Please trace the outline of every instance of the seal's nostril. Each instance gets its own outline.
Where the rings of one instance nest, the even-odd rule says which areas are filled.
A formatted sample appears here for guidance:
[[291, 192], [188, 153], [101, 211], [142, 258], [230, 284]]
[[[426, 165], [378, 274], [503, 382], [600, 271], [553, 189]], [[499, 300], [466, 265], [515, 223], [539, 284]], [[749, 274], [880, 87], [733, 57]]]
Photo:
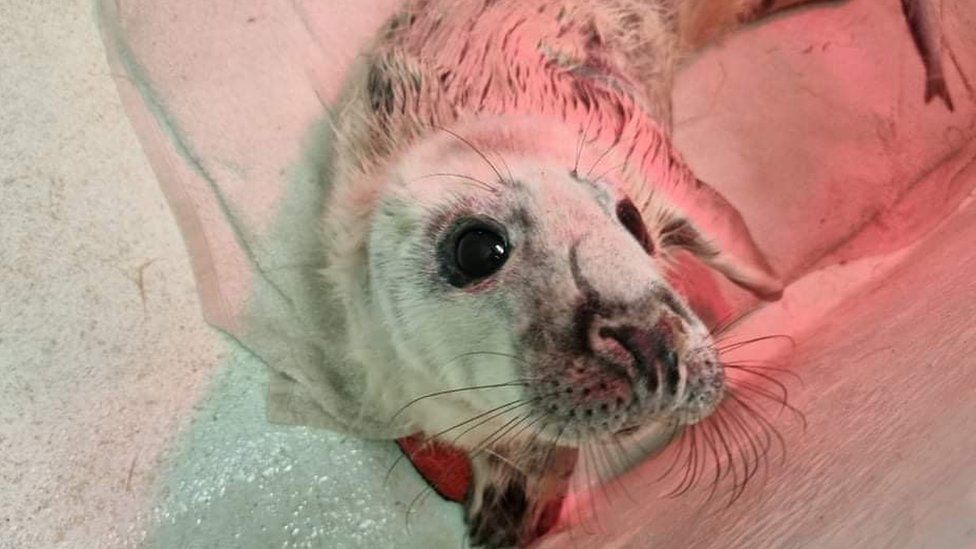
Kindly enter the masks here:
[[672, 370], [676, 370], [678, 367], [678, 357], [676, 353], [673, 349], [668, 349], [662, 347], [662, 348], [659, 354], [661, 360], [665, 367], [668, 371]]
[[596, 330], [591, 340], [591, 350], [597, 354], [609, 359], [615, 364], [623, 367], [641, 359], [629, 340], [629, 335], [633, 329], [625, 327], [612, 328], [604, 326]]
[[[605, 357], [610, 359], [610, 368], [631, 382], [643, 383], [649, 393], [656, 393], [659, 388], [663, 388], [666, 393], [672, 395], [677, 394], [681, 379], [680, 366], [681, 359], [675, 347], [672, 330], [663, 320], [650, 330], [641, 329], [634, 325], [605, 325], [597, 327], [591, 331], [591, 349]], [[597, 322], [604, 322], [598, 318]]]
[[679, 358], [676, 352], [672, 349], [663, 346], [659, 349], [658, 358], [664, 368], [667, 384], [667, 389], [671, 394], [675, 394], [680, 380]]
[[662, 346], [660, 334], [650, 332], [628, 325], [620, 326], [603, 326], [596, 332], [602, 344], [603, 350], [615, 358], [622, 365], [628, 365], [624, 375], [632, 381], [643, 378], [649, 391], [654, 392], [659, 384], [657, 369], [654, 364], [655, 360], [660, 360], [659, 351]]

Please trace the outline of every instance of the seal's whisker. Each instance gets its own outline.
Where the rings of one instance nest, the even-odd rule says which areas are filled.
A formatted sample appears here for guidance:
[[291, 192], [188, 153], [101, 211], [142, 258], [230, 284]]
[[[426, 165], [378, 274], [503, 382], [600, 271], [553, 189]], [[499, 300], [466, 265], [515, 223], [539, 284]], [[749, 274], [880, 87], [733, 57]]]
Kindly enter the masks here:
[[677, 448], [675, 451], [675, 457], [666, 469], [655, 481], [660, 482], [669, 476], [680, 461], [683, 455], [686, 444], [685, 443], [687, 438], [686, 434], [687, 430], [680, 428], [682, 427], [676, 421], [673, 430], [672, 428], [672, 433], [665, 447], [669, 447], [674, 441], [675, 436], [678, 436]]
[[691, 425], [689, 429], [691, 434], [692, 444], [692, 451], [690, 454], [688, 483], [675, 495], [682, 495], [692, 488], [697, 484], [701, 458], [699, 454], [701, 445], [700, 434], [700, 425]]
[[577, 464], [576, 474], [574, 474], [574, 481], [577, 486], [573, 491], [578, 495], [575, 509], [577, 517], [577, 524], [585, 533], [591, 535], [596, 533], [590, 529], [590, 522], [587, 520], [586, 507], [593, 511], [593, 499], [591, 496], [589, 478], [584, 449], [578, 445], [579, 458]]
[[[738, 428], [743, 433], [747, 436], [755, 437], [761, 445], [763, 452], [768, 453], [772, 447], [772, 438], [767, 427], [762, 423], [757, 421], [749, 414], [744, 415], [733, 406], [738, 404], [731, 400], [731, 405], [725, 409], [730, 419]], [[756, 429], [750, 428], [751, 423]], [[757, 439], [761, 433], [762, 439]]]
[[726, 465], [720, 480], [723, 480], [731, 474], [733, 484], [738, 483], [738, 470], [736, 469], [735, 456], [734, 452], [736, 447], [737, 433], [733, 432], [728, 432], [719, 427], [718, 423], [724, 423], [724, 419], [721, 415], [726, 412], [723, 408], [715, 413], [713, 418], [709, 418], [708, 425], [712, 428], [722, 447], [724, 454]]
[[593, 116], [591, 115], [587, 118], [587, 122], [581, 135], [576, 147], [576, 152], [575, 159], [571, 173], [575, 178], [578, 174], [579, 163], [584, 146], [586, 138]]
[[721, 473], [716, 473], [712, 487], [706, 502], [711, 500], [722, 480], [731, 477], [732, 491], [733, 495], [747, 473], [743, 469], [741, 478], [739, 468], [741, 464], [737, 460], [737, 451], [742, 447], [737, 432], [729, 430], [725, 420], [722, 416], [723, 411], [719, 410], [701, 424], [704, 432], [712, 431], [724, 451], [724, 460], [716, 459], [716, 468], [724, 468]]
[[732, 370], [747, 372], [759, 371], [760, 372], [770, 372], [770, 375], [782, 375], [790, 378], [802, 387], [804, 386], [802, 377], [796, 372], [791, 369], [784, 366], [780, 366], [768, 361], [754, 361], [740, 362], [742, 361], [726, 362], [722, 361], [722, 365]]
[[[476, 415], [466, 420], [427, 438], [427, 443], [432, 442], [444, 434], [452, 430], [478, 420], [486, 416], [509, 407], [523, 405], [529, 401], [522, 399], [515, 400]], [[384, 483], [386, 483], [399, 463], [408, 456], [406, 452], [401, 452], [401, 454], [396, 458], [385, 476]], [[420, 448], [409, 454], [411, 459], [424, 447], [423, 444]]]
[[614, 474], [614, 465], [611, 461], [609, 449], [606, 445], [594, 442], [593, 447], [594, 458], [598, 463], [608, 491], [611, 489], [618, 495], [622, 492], [632, 501], [633, 501], [623, 484], [618, 474]]
[[[450, 364], [462, 358], [473, 356], [479, 356], [483, 355], [488, 356], [498, 356], [512, 359], [526, 365], [530, 364], [529, 362], [515, 355], [508, 353], [497, 351], [470, 351], [455, 356], [445, 363]], [[536, 380], [539, 378], [526, 378], [530, 380]]]
[[[719, 455], [714, 441], [712, 435], [716, 431], [714, 424], [710, 422], [702, 423], [702, 434], [706, 444], [711, 453], [713, 461], [713, 467], [714, 471], [710, 489], [705, 501], [706, 503], [714, 497], [723, 475], [723, 462]], [[725, 472], [727, 475], [727, 468]]]
[[[775, 395], [754, 384], [741, 381], [737, 383], [737, 387], [747, 391], [751, 391], [755, 395], [762, 396], [780, 405], [780, 410], [784, 409], [788, 410], [801, 425], [802, 430], [805, 431], [807, 427], [806, 415], [801, 410], [790, 404], [786, 394], [783, 399], [774, 398]], [[740, 393], [740, 397], [746, 396]]]
[[[449, 443], [451, 445], [455, 445], [460, 438], [472, 431], [491, 421], [514, 411], [524, 406], [526, 406], [538, 400], [536, 397], [535, 399], [527, 400], [517, 405], [507, 409], [502, 410], [482, 419], [455, 436]], [[461, 425], [457, 425], [431, 438], [438, 438], [447, 432], [451, 431], [456, 428], [463, 426]]]
[[704, 446], [705, 443], [702, 431], [702, 426], [700, 423], [695, 425], [697, 433], [696, 436], [699, 437], [696, 466], [696, 471], [692, 487], [697, 486], [703, 477], [706, 471], [707, 461], [707, 457]]
[[736, 424], [727, 410], [715, 415], [716, 431], [723, 436], [729, 445], [729, 467], [734, 473], [732, 477], [732, 484], [727, 507], [735, 502], [744, 490], [752, 476], [754, 468], [750, 461], [747, 444], [750, 438], [746, 431], [734, 428]]
[[616, 142], [606, 148], [588, 170], [585, 177], [589, 180], [594, 169], [596, 169], [606, 156], [606, 155], [610, 153], [616, 145]]
[[[770, 451], [772, 447], [773, 436], [771, 435], [770, 428], [765, 425], [761, 422], [754, 421], [754, 424], [758, 426], [758, 430], [749, 431], [751, 438], [761, 446], [762, 452], [758, 455], [761, 461], [760, 465], [763, 473], [763, 485], [765, 485], [768, 479], [768, 472], [770, 468], [768, 457]], [[730, 415], [742, 425], [742, 429], [746, 431], [745, 420], [737, 413], [734, 412]]]
[[722, 363], [735, 366], [748, 367], [755, 369], [763, 369], [776, 370], [786, 372], [792, 372], [792, 370], [782, 362], [774, 360], [752, 359], [734, 359], [736, 360], [725, 361]]
[[[734, 430], [737, 428], [743, 435], [745, 445], [741, 439], [739, 443], [739, 456], [742, 462], [742, 467], [743, 477], [741, 483], [737, 483], [734, 488], [728, 504], [730, 506], [743, 495], [747, 486], [759, 469], [761, 459], [760, 457], [761, 453], [756, 444], [754, 433], [745, 428], [742, 422], [738, 421], [731, 415], [729, 415], [729, 421], [725, 421], [725, 417], [721, 418], [726, 429]], [[749, 452], [751, 449], [751, 456]]]
[[716, 320], [713, 325], [709, 328], [709, 332], [713, 337], [717, 337], [721, 336], [730, 330], [740, 322], [754, 313], [754, 310], [743, 310], [745, 311], [737, 312], [733, 311], [728, 313], [721, 318]]
[[509, 165], [505, 159], [504, 155], [500, 152], [496, 150], [495, 153], [503, 165], [508, 175], [508, 182], [514, 182], [515, 180], [514, 176]]
[[595, 182], [603, 181], [605, 177], [609, 174], [613, 172], [618, 171], [624, 167], [623, 162], [603, 172], [596, 177], [591, 180]]
[[551, 396], [556, 393], [549, 393], [534, 397], [530, 399], [522, 399], [500, 406], [457, 424], [438, 433], [427, 437], [430, 442], [434, 441], [453, 430], [477, 420], [477, 422], [461, 433], [455, 436], [449, 444], [453, 445], [462, 437], [469, 432], [495, 419], [520, 408], [524, 406], [530, 405]]
[[479, 390], [485, 389], [509, 387], [520, 386], [526, 386], [532, 379], [520, 379], [502, 383], [479, 385], [437, 391], [417, 397], [411, 400], [404, 405], [390, 418], [389, 423], [391, 423], [409, 407], [423, 400], [443, 395]]
[[[593, 452], [592, 445], [588, 440], [583, 446], [585, 468], [589, 476], [588, 489], [590, 494], [598, 491], [603, 494], [608, 509], [611, 505], [610, 497], [603, 483], [595, 460], [592, 456]], [[599, 503], [598, 498], [594, 496], [590, 501], [598, 532], [606, 533], [607, 529], [600, 516], [599, 511]]]
[[731, 351], [750, 345], [766, 341], [781, 339], [788, 341], [791, 346], [791, 352], [795, 350], [796, 342], [794, 338], [787, 334], [773, 334], [769, 335], [763, 336], [748, 339], [726, 345], [722, 345], [723, 341], [728, 341], [732, 336], [728, 338], [721, 338], [714, 341], [716, 352], [723, 353]]
[[714, 419], [710, 418], [710, 424], [714, 425], [716, 433], [723, 447], [727, 464], [725, 475], [727, 478], [731, 473], [733, 483], [737, 483], [738, 470], [736, 469], [735, 454], [738, 448], [739, 440], [739, 433], [734, 431], [729, 431], [720, 427], [716, 424], [722, 423], [724, 428], [725, 419], [722, 415], [728, 413], [728, 407], [723, 407], [715, 413]]
[[[789, 392], [787, 387], [782, 382], [767, 374], [750, 370], [740, 369], [739, 371], [759, 379], [764, 383], [772, 386], [777, 389], [780, 396], [778, 400], [780, 402], [786, 402], [789, 397]], [[744, 385], [750, 383], [745, 379], [731, 379], [727, 380], [729, 384], [737, 384]]]
[[788, 375], [796, 381], [802, 384], [802, 378], [795, 371], [779, 362], [759, 360], [734, 360], [732, 361], [723, 361], [723, 365], [735, 369], [747, 370], [768, 371]]
[[574, 508], [576, 523], [573, 528], [569, 530], [574, 547], [576, 546], [576, 539], [574, 534], [580, 530], [587, 534], [591, 534], [589, 527], [585, 519], [585, 500], [588, 496], [583, 478], [582, 471], [578, 460], [576, 469], [571, 478], [571, 487], [572, 493], [576, 496]]
[[[517, 423], [500, 434], [492, 440], [487, 440], [478, 446], [485, 450], [489, 450], [493, 447], [504, 447], [507, 443], [502, 441], [507, 436], [511, 440], [517, 440], [519, 436], [534, 425], [545, 418], [544, 414], [540, 414], [536, 411], [532, 411]], [[506, 460], [513, 468], [521, 471], [522, 469], [520, 465], [526, 456], [526, 450], [531, 446], [522, 445], [515, 450], [512, 455], [511, 460]], [[536, 419], [525, 423], [526, 420], [538, 414]], [[521, 428], [515, 433], [511, 432], [521, 425]], [[472, 456], [477, 455], [478, 451], [473, 451]], [[525, 470], [521, 472], [528, 474]]]
[[[626, 463], [627, 452], [617, 437], [611, 437], [611, 439], [617, 448], [616, 457], [613, 461], [615, 466], [619, 471], [624, 472]], [[627, 488], [619, 474], [615, 476], [619, 485], [628, 499], [633, 503], [638, 502]], [[608, 448], [607, 453], [613, 457], [614, 452], [610, 452]]]
[[428, 485], [421, 489], [421, 490], [411, 501], [408, 505], [405, 511], [405, 526], [408, 532], [410, 528], [410, 518], [415, 506], [420, 504], [422, 497], [430, 492], [433, 492], [433, 488]]
[[730, 311], [721, 317], [713, 319], [711, 323], [706, 326], [709, 334], [714, 337], [718, 337], [719, 336], [740, 318], [744, 317], [748, 312], [744, 311], [742, 312]]
[[695, 474], [698, 462], [697, 453], [698, 439], [696, 426], [692, 425], [685, 428], [686, 437], [688, 438], [688, 452], [683, 467], [684, 472], [681, 480], [677, 486], [670, 492], [666, 494], [666, 497], [677, 497], [687, 492], [695, 482]]
[[[485, 436], [470, 452], [471, 457], [478, 455], [482, 451], [495, 446], [497, 442], [512, 430], [527, 420], [532, 415], [531, 411], [529, 414], [519, 415], [511, 419], [492, 432]], [[503, 457], [501, 458], [517, 469], [519, 468], [516, 465]], [[463, 433], [457, 436], [463, 436]], [[499, 455], [497, 452], [495, 455]]]
[[522, 439], [523, 434], [531, 429], [538, 423], [546, 419], [545, 414], [533, 412], [533, 414], [538, 413], [538, 417], [534, 420], [525, 425], [518, 431], [508, 435], [510, 441], [517, 444], [521, 439], [521, 443], [518, 448], [518, 456], [520, 461], [527, 457], [531, 457], [533, 453], [532, 450], [534, 448], [539, 436], [539, 430], [537, 429], [531, 432], [531, 438], [527, 440]]
[[[642, 197], [635, 197], [635, 204], [640, 204], [639, 208], [638, 208], [642, 215], [648, 215], [648, 210], [655, 196], [654, 189], [652, 185], [645, 185], [641, 192], [647, 193]], [[661, 226], [656, 222], [659, 215], [657, 215], [653, 221], [655, 226]], [[624, 170], [628, 169], [625, 163]]]
[[[594, 443], [594, 457], [602, 463], [603, 473], [605, 475], [608, 490], [613, 488], [618, 498], [621, 493], [632, 503], [636, 503], [635, 499], [627, 489], [619, 473], [622, 471], [621, 465], [617, 460], [612, 458], [613, 452], [611, 448], [607, 445]], [[615, 475], [615, 469], [619, 471]]]
[[455, 173], [439, 172], [424, 175], [416, 178], [418, 180], [439, 177], [447, 177], [456, 178], [466, 182], [474, 184], [492, 193], [497, 194], [499, 191], [498, 187], [490, 184], [480, 179], [471, 176]]
[[[558, 446], [558, 444], [566, 427], [565, 423], [557, 434], [551, 445], [550, 445], [543, 461], [545, 469], [549, 469], [553, 465], [555, 457], [555, 450]], [[538, 438], [539, 434], [549, 425], [546, 425], [543, 429], [537, 430], [536, 435]]]
[[[762, 484], [764, 488], [768, 480], [768, 475], [770, 468], [768, 456], [770, 450], [772, 446], [772, 437], [770, 434], [769, 429], [760, 424], [759, 431], [761, 432], [762, 440], [757, 442], [762, 443], [763, 452], [761, 453], [763, 477]], [[760, 435], [760, 433], [754, 433], [753, 435], [757, 440]]]
[[675, 461], [679, 466], [674, 472], [681, 471], [681, 480], [673, 490], [677, 490], [686, 481], [689, 474], [688, 469], [694, 444], [693, 437], [693, 432], [691, 428], [687, 427], [681, 428], [680, 448], [681, 452], [679, 453], [680, 461]]
[[592, 446], [589, 441], [580, 446], [583, 456], [583, 462], [587, 472], [589, 474], [588, 493], [593, 494], [591, 501], [592, 505], [593, 514], [596, 519], [597, 529], [605, 531], [599, 518], [598, 509], [599, 506], [598, 495], [602, 494], [607, 505], [609, 507], [610, 501], [593, 457], [592, 456]]
[[781, 396], [755, 384], [744, 382], [737, 382], [733, 384], [735, 388], [752, 393], [753, 395], [765, 398], [779, 405], [779, 411], [788, 410], [796, 417], [803, 416], [802, 412], [789, 403], [785, 395]]
[[590, 447], [590, 456], [593, 462], [595, 470], [598, 476], [597, 477], [605, 488], [609, 488], [606, 484], [611, 478], [605, 466], [605, 462], [600, 457], [598, 453], [599, 448], [596, 441], [590, 441], [586, 444]]
[[449, 134], [472, 150], [476, 154], [487, 164], [497, 177], [500, 182], [506, 181], [505, 179], [495, 165], [489, 159], [485, 153], [483, 152], [469, 140], [450, 130], [439, 126], [434, 126], [434, 128], [445, 133]]
[[483, 453], [488, 453], [496, 457], [507, 464], [514, 469], [524, 473], [518, 463], [518, 459], [512, 459], [498, 451], [495, 451], [496, 443], [508, 433], [531, 417], [531, 413], [513, 418], [485, 437], [469, 453], [469, 457], [473, 458]]
[[769, 420], [745, 401], [745, 400], [733, 393], [728, 394], [748, 416], [765, 427], [765, 431], [773, 436], [776, 440], [781, 450], [782, 462], [785, 462], [787, 455], [785, 440], [782, 435]]

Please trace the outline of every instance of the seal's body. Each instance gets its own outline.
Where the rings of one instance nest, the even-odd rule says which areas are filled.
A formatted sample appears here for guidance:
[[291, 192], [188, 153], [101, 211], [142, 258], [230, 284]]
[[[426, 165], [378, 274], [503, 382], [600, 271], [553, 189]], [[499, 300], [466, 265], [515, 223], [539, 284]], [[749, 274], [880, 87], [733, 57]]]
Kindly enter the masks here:
[[670, 92], [680, 59], [733, 25], [778, 8], [772, 1], [664, 0], [410, 0], [381, 32], [347, 85], [338, 110], [334, 182], [323, 222], [329, 263], [325, 276], [343, 303], [348, 336], [347, 365], [362, 369], [370, 389], [369, 406], [385, 407], [405, 432], [419, 432], [470, 451], [474, 481], [466, 503], [472, 542], [496, 546], [529, 542], [552, 524], [580, 446], [613, 443], [638, 434], [668, 431], [703, 420], [730, 392], [709, 331], [674, 288], [667, 271], [674, 254], [684, 250], [763, 299], [776, 299], [782, 288], [736, 210], [688, 169], [670, 143]]

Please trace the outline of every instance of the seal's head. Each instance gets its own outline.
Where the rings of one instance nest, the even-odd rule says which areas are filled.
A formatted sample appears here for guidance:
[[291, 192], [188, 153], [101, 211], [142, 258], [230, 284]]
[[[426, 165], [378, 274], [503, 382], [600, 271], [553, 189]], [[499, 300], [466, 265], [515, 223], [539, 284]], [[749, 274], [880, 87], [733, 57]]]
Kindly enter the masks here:
[[724, 397], [724, 375], [708, 330], [666, 279], [670, 253], [680, 247], [712, 258], [716, 256], [691, 219], [650, 189], [654, 183], [615, 165], [614, 150], [581, 143], [579, 131], [521, 121], [436, 131], [401, 154], [375, 182], [375, 193], [359, 195], [368, 207], [356, 314], [350, 315], [352, 332], [371, 334], [360, 346], [386, 349], [386, 355], [371, 367], [387, 386], [387, 400], [398, 407], [416, 397], [438, 394], [411, 405], [404, 414], [416, 428], [430, 434], [448, 432], [456, 445], [476, 446], [503, 432], [571, 445], [658, 424], [690, 424], [708, 415]]

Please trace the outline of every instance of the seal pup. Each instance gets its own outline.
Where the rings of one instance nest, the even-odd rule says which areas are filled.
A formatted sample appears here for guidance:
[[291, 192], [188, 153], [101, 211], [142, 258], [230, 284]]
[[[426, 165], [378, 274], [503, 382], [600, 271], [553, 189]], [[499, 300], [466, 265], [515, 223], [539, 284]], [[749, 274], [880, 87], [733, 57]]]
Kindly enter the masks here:
[[783, 288], [734, 207], [692, 173], [670, 142], [672, 81], [681, 59], [739, 23], [776, 11], [776, 1], [641, 0], [409, 0], [383, 28], [349, 78], [337, 110], [333, 182], [322, 218], [329, 290], [340, 299], [348, 338], [340, 362], [365, 377], [371, 413], [386, 412], [402, 434], [417, 433], [467, 451], [474, 475], [464, 502], [471, 544], [497, 547], [527, 544], [553, 526], [581, 447], [670, 434], [708, 418], [731, 393], [710, 330], [676, 289], [668, 268], [680, 252], [689, 254], [762, 299], [777, 299]]

